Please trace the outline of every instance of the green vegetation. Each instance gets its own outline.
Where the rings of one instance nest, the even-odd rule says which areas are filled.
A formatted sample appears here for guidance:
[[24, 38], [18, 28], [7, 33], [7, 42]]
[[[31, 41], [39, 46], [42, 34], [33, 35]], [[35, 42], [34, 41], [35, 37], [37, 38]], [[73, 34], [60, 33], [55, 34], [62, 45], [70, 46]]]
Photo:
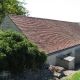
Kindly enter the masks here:
[[64, 80], [80, 80], [80, 72], [76, 72], [74, 75], [73, 74], [71, 78], [67, 78]]
[[3, 71], [9, 71], [13, 74], [19, 74], [23, 72], [25, 70], [23, 69], [30, 70], [34, 70], [36, 67], [36, 69], [40, 69], [43, 65], [47, 58], [47, 53], [46, 55], [44, 51], [40, 51], [37, 46], [37, 45], [32, 43], [27, 39], [26, 38], [26, 37], [19, 33], [14, 32], [10, 31], [8, 31], [4, 32], [0, 31], [0, 72]]
[[23, 4], [27, 4], [23, 2], [21, 2], [18, 0], [0, 0], [0, 21], [3, 19], [6, 14], [12, 14], [23, 15], [28, 14], [28, 10], [26, 10], [23, 6]]

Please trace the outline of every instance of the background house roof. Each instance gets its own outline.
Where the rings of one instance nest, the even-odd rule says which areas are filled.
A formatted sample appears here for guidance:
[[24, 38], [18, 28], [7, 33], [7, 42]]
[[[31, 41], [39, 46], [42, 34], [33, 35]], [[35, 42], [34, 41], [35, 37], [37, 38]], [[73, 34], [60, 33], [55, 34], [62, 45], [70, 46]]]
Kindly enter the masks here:
[[48, 53], [49, 53], [61, 50], [67, 48], [80, 44], [80, 25], [76, 23], [61, 21], [47, 19], [37, 18], [23, 16], [15, 15], [8, 15], [10, 18], [17, 26], [30, 41], [35, 43], [38, 44], [38, 47], [43, 50], [47, 52]]

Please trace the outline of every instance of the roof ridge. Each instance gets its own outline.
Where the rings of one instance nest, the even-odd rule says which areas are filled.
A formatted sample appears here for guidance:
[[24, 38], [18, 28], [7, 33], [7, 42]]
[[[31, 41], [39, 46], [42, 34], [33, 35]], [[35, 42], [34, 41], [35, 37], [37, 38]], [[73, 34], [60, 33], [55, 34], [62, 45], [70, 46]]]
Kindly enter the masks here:
[[60, 20], [57, 20], [45, 18], [35, 17], [23, 15], [19, 15], [13, 14], [8, 14], [8, 15], [12, 16], [16, 16], [19, 17], [17, 16], [22, 17], [26, 17], [24, 18], [28, 17], [26, 18], [32, 18], [44, 20], [56, 21], [60, 22], [73, 23], [78, 23], [76, 22], [72, 22]]

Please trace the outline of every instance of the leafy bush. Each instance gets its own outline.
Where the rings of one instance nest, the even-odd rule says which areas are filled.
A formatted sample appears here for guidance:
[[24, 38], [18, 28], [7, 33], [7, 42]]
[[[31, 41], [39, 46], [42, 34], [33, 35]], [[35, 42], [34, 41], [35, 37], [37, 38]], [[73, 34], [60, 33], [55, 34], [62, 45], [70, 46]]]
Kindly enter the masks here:
[[46, 55], [44, 51], [40, 51], [37, 46], [37, 45], [30, 42], [26, 37], [21, 34], [14, 32], [10, 31], [2, 32], [0, 30], [0, 71], [4, 70], [8, 70], [9, 71], [13, 74], [19, 74], [23, 72], [26, 67], [27, 70], [31, 70], [35, 68], [41, 68], [44, 63], [45, 62], [47, 58], [47, 53]]
[[6, 60], [6, 54], [2, 53], [0, 53], [0, 72], [6, 70], [6, 69], [8, 65], [7, 61]]

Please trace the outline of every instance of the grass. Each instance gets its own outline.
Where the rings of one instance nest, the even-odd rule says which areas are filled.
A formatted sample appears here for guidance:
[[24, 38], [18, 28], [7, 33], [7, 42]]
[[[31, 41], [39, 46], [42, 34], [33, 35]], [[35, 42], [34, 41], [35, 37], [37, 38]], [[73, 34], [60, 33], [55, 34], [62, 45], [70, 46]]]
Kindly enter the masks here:
[[67, 80], [80, 80], [80, 72], [76, 72], [73, 76], [72, 74], [72, 77], [64, 79]]

